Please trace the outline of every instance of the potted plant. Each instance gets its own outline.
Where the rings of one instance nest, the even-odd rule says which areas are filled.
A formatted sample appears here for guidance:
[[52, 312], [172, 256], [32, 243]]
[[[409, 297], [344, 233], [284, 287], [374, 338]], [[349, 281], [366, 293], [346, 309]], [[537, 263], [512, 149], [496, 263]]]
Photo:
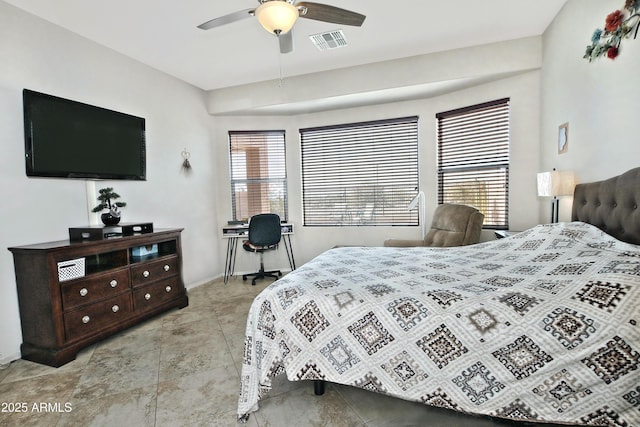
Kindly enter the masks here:
[[108, 209], [107, 212], [102, 213], [101, 218], [102, 222], [106, 225], [114, 225], [118, 224], [121, 218], [121, 213], [118, 209], [126, 206], [126, 202], [116, 201], [115, 200], [121, 197], [119, 194], [115, 193], [111, 187], [107, 187], [99, 190], [99, 195], [96, 199], [101, 202], [91, 211], [95, 213]]

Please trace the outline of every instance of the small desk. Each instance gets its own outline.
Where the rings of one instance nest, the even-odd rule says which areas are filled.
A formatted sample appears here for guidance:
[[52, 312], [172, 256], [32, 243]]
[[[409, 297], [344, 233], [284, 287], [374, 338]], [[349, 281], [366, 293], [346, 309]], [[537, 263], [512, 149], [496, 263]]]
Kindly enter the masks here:
[[[237, 251], [237, 243], [240, 237], [248, 237], [249, 224], [242, 224], [240, 225], [236, 225], [223, 227], [222, 232], [223, 239], [227, 239], [227, 248], [225, 264], [224, 283], [227, 284], [229, 276], [233, 276]], [[289, 263], [291, 270], [296, 269], [291, 242], [290, 235], [293, 234], [293, 224], [287, 223], [282, 223], [281, 226], [282, 239], [286, 250]]]

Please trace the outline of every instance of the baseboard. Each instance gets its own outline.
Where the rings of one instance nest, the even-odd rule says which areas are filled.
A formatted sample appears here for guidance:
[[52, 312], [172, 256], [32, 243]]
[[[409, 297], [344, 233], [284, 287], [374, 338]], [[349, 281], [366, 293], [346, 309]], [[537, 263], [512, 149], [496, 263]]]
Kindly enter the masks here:
[[221, 273], [220, 275], [214, 276], [210, 278], [198, 281], [199, 282], [193, 282], [189, 284], [185, 284], [185, 286], [187, 290], [195, 288], [206, 284], [215, 281], [220, 280], [224, 277]]
[[20, 352], [17, 352], [2, 358], [0, 358], [0, 369], [3, 369], [7, 367], [12, 362], [16, 360], [21, 359], [21, 355]]
[[[199, 282], [193, 282], [185, 286], [187, 290], [195, 288], [215, 281], [223, 281], [224, 274], [220, 274], [210, 278], [198, 281]], [[252, 274], [256, 272], [254, 269], [250, 271], [244, 271], [240, 272], [236, 271], [232, 277], [238, 277], [241, 279], [243, 274]], [[283, 273], [283, 276], [288, 273], [292, 271], [290, 268], [282, 268], [278, 269]]]

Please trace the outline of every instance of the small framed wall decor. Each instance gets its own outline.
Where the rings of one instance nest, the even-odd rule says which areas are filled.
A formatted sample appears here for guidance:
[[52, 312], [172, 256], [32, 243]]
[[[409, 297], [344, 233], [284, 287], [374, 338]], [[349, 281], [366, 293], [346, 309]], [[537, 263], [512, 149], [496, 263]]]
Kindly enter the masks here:
[[558, 154], [562, 154], [567, 152], [568, 150], [568, 123], [563, 123], [565, 124], [560, 125], [558, 131]]

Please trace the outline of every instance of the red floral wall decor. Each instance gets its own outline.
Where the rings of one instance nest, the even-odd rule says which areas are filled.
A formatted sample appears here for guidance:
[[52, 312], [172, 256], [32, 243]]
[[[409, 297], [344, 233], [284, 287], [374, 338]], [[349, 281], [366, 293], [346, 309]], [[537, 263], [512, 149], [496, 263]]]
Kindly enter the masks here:
[[593, 32], [591, 44], [587, 46], [584, 56], [589, 62], [601, 56], [606, 56], [610, 59], [615, 59], [619, 54], [621, 41], [626, 38], [630, 38], [632, 34], [635, 40], [640, 26], [640, 0], [626, 0], [623, 10], [617, 10], [606, 16], [604, 29], [598, 28]]

